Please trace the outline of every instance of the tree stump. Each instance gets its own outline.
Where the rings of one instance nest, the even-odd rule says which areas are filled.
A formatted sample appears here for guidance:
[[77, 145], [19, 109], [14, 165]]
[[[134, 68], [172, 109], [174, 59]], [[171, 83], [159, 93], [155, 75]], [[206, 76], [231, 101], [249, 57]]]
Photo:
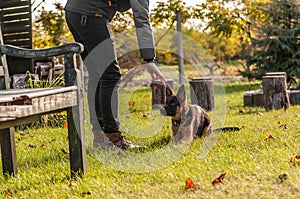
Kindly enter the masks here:
[[264, 76], [285, 76], [286, 78], [286, 72], [269, 72], [264, 74], [266, 75]]
[[214, 93], [213, 82], [212, 78], [208, 77], [203, 77], [205, 78], [195, 78], [190, 81], [189, 80], [190, 86], [190, 90], [191, 102], [192, 104], [196, 104], [200, 106], [206, 110], [209, 111], [214, 109]]
[[287, 109], [290, 107], [289, 96], [288, 96], [286, 80], [286, 76], [282, 75], [278, 76], [263, 76], [263, 85], [264, 101], [264, 105], [266, 110], [271, 110], [275, 109], [277, 110], [282, 108]]
[[293, 105], [300, 105], [300, 90], [289, 90], [289, 94], [290, 104]]
[[259, 90], [257, 91], [248, 91], [244, 93], [244, 106], [253, 107], [263, 107], [264, 105], [264, 96], [263, 91]]
[[[151, 84], [152, 94], [152, 109], [158, 109], [163, 105], [166, 103], [166, 86], [164, 86], [160, 80], [153, 80]], [[174, 82], [172, 79], [168, 79], [167, 82], [167, 83], [173, 90], [173, 86]]]

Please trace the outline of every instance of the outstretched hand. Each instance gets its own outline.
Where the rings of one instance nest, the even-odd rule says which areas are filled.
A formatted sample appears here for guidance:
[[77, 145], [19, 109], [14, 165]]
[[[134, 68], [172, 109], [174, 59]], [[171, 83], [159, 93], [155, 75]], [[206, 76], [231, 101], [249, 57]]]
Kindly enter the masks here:
[[163, 75], [157, 67], [155, 63], [156, 62], [150, 62], [146, 64], [145, 65], [145, 66], [148, 72], [151, 76], [152, 80], [157, 80], [157, 79], [161, 80], [161, 81], [165, 86], [167, 83], [167, 81]]

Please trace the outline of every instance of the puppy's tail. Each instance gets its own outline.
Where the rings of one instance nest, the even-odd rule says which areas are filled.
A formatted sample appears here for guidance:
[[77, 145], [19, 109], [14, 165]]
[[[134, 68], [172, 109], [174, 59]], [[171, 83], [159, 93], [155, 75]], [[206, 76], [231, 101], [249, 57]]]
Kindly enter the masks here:
[[224, 127], [222, 128], [213, 129], [212, 132], [226, 132], [239, 131], [242, 129], [238, 127]]

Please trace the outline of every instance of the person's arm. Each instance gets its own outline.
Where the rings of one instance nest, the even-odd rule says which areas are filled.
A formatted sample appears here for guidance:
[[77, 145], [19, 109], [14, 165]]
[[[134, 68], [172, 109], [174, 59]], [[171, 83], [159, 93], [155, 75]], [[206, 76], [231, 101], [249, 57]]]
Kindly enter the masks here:
[[150, 22], [149, 9], [149, 0], [130, 0], [130, 3], [132, 8], [136, 30], [136, 33], [140, 50], [141, 57], [146, 61], [151, 61], [155, 59], [155, 52], [154, 39], [152, 29]]
[[137, 37], [141, 56], [147, 63], [145, 66], [148, 72], [153, 80], [158, 79], [160, 79], [164, 85], [167, 82], [165, 78], [159, 70], [156, 65], [155, 60], [156, 55], [155, 52], [155, 47], [153, 34], [152, 29], [150, 22], [149, 9], [149, 0], [130, 0], [130, 3], [132, 8], [136, 30]]

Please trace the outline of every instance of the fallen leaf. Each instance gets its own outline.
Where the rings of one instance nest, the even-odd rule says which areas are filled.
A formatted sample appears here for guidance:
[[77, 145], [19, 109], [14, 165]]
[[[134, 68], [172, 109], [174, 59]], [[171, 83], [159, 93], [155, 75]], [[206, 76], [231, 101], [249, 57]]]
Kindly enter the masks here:
[[287, 130], [288, 128], [287, 124], [282, 124], [284, 125], [280, 125], [279, 127], [284, 129]]
[[275, 115], [274, 116], [275, 119], [280, 119], [280, 115], [277, 114]]
[[185, 189], [192, 189], [190, 188], [194, 189], [198, 189], [200, 187], [198, 185], [193, 182], [191, 178], [187, 178], [186, 181]]
[[56, 139], [52, 139], [48, 142], [51, 143], [56, 141]]
[[270, 135], [266, 137], [265, 140], [268, 141], [274, 139], [278, 139], [274, 137], [275, 136]]
[[300, 155], [296, 155], [294, 159], [295, 164], [296, 163], [300, 163]]
[[295, 156], [290, 158], [289, 162], [294, 164], [295, 167], [296, 165], [300, 166], [300, 155], [299, 154]]
[[281, 174], [278, 176], [282, 183], [285, 179], [286, 181], [288, 177], [287, 174], [283, 173], [285, 174]]
[[12, 190], [8, 189], [4, 191], [4, 196], [8, 198], [13, 196], [11, 191]]
[[67, 129], [68, 128], [68, 124], [67, 121], [64, 121], [63, 126], [63, 128]]
[[239, 114], [244, 114], [244, 111], [241, 109], [239, 109]]
[[31, 148], [36, 148], [36, 145], [31, 144], [27, 145]]
[[263, 113], [259, 112], [257, 112], [257, 115], [265, 115]]
[[90, 191], [86, 191], [88, 192], [82, 192], [82, 196], [91, 195], [93, 193]]
[[40, 147], [44, 149], [46, 148], [46, 145], [44, 144], [43, 143]]
[[21, 131], [20, 134], [22, 136], [24, 136], [28, 134], [28, 132], [25, 132]]
[[226, 174], [227, 173], [222, 173], [219, 177], [212, 181], [213, 186], [214, 185], [222, 183]]
[[75, 185], [75, 181], [76, 180], [72, 179], [71, 178], [69, 186], [75, 186], [76, 184]]
[[296, 113], [295, 112], [294, 117], [300, 117], [300, 114]]
[[62, 152], [67, 155], [70, 153], [64, 149], [61, 149]]

